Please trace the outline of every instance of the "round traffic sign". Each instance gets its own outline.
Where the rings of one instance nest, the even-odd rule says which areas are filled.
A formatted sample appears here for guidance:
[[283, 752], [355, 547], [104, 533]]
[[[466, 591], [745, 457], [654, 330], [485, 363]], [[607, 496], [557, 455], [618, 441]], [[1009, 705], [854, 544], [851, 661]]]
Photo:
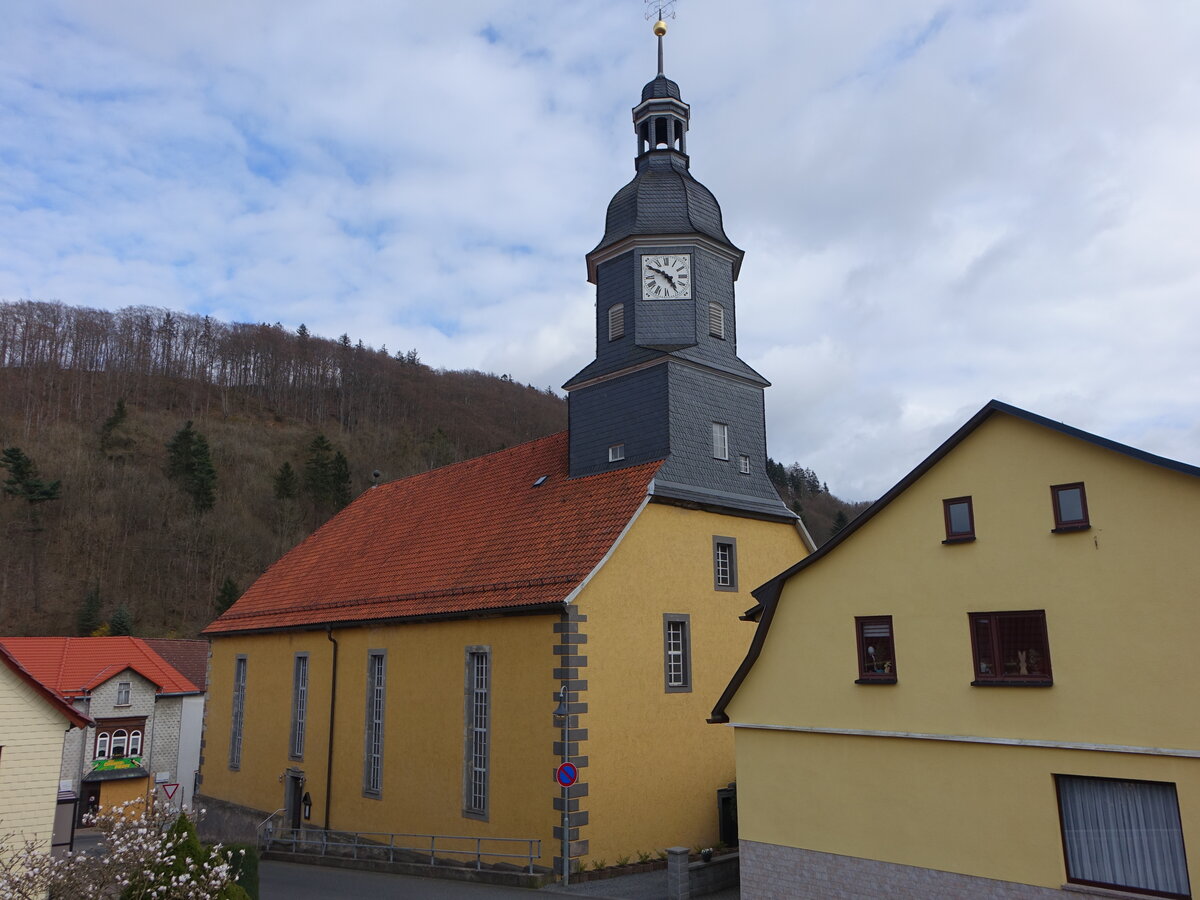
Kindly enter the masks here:
[[576, 765], [570, 762], [563, 762], [556, 770], [555, 776], [558, 783], [563, 787], [569, 787], [576, 783], [578, 776], [578, 769]]

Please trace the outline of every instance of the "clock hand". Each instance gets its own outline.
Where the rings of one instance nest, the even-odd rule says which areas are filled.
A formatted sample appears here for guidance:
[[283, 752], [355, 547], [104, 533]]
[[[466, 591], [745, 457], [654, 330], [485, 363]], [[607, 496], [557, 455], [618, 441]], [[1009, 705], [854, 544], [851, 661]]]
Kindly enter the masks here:
[[649, 268], [653, 271], [663, 276], [670, 284], [672, 290], [676, 290], [675, 280], [669, 273], [661, 269], [650, 266]]

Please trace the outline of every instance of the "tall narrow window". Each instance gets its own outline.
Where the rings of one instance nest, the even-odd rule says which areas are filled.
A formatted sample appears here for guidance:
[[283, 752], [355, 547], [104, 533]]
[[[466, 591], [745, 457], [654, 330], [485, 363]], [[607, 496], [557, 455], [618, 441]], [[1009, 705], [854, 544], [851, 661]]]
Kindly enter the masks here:
[[724, 340], [725, 338], [725, 327], [724, 308], [718, 303], [714, 302], [710, 302], [708, 306], [709, 318], [709, 334], [713, 337]]
[[946, 539], [942, 543], [961, 543], [975, 540], [972, 500], [970, 496], [943, 500]]
[[737, 570], [736, 541], [733, 537], [713, 536], [713, 547], [714, 587], [717, 590], [732, 591], [737, 591]]
[[124, 729], [117, 729], [112, 733], [111, 748], [111, 754], [113, 758], [121, 758], [127, 756], [128, 746], [128, 732]]
[[140, 756], [142, 752], [142, 732], [138, 730], [134, 730], [130, 733], [128, 755], [131, 756]]
[[293, 759], [302, 759], [304, 754], [307, 701], [308, 671], [308, 655], [304, 653], [297, 653], [294, 661], [291, 731], [289, 755]]
[[666, 692], [689, 692], [691, 687], [690, 638], [690, 616], [683, 614], [668, 614], [663, 615], [664, 627], [664, 675]]
[[624, 324], [624, 304], [618, 303], [613, 305], [609, 308], [608, 317], [608, 328], [610, 341], [616, 340], [624, 336], [625, 331]]
[[739, 470], [741, 474], [748, 475], [751, 471], [750, 459], [748, 455], [739, 455]]
[[371, 650], [368, 655], [368, 669], [367, 673], [364, 756], [364, 795], [377, 798], [381, 796], [382, 780], [384, 714], [385, 709], [386, 655], [383, 650]]
[[489, 784], [490, 710], [490, 652], [488, 647], [467, 647], [466, 656], [466, 667], [465, 702], [467, 741], [465, 756], [464, 789], [464, 814], [474, 818], [486, 818], [488, 814]]
[[856, 617], [856, 626], [858, 649], [859, 675], [857, 683], [896, 683], [896, 669], [891, 616], [870, 616], [868, 617]]
[[1151, 894], [1161, 897], [1186, 898], [1191, 896], [1176, 787], [1173, 783], [1150, 782], [1063, 775], [1055, 775], [1068, 882]]
[[1062, 532], [1088, 529], [1090, 524], [1083, 482], [1051, 486], [1055, 524], [1054, 532]]
[[131, 701], [131, 682], [119, 682], [117, 686], [117, 696], [115, 704], [119, 706], [130, 705]]
[[1052, 680], [1045, 614], [1042, 609], [1037, 611], [969, 613], [975, 668], [975, 679], [972, 683], [977, 686], [998, 684], [1006, 685], [1050, 686]]
[[235, 670], [233, 686], [232, 715], [229, 760], [229, 768], [234, 769], [240, 768], [243, 734], [243, 725], [246, 683], [247, 660], [245, 656], [238, 656], [235, 662]]
[[723, 423], [712, 422], [712, 455], [714, 459], [729, 460], [728, 435], [728, 425]]
[[107, 758], [109, 754], [110, 736], [108, 732], [102, 732], [97, 735], [96, 743], [95, 758], [98, 759]]

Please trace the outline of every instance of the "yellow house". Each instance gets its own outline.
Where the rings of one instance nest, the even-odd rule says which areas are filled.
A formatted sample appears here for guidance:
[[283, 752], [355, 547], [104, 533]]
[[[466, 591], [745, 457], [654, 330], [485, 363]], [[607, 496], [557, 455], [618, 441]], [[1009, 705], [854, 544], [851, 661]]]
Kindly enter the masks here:
[[[734, 779], [732, 734], [706, 727], [706, 713], [744, 654], [752, 630], [737, 623], [749, 599], [747, 590], [812, 548], [797, 517], [781, 503], [767, 476], [763, 392], [768, 383], [737, 356], [734, 286], [743, 253], [726, 238], [716, 198], [691, 176], [684, 141], [689, 115], [676, 84], [658, 72], [633, 112], [638, 149], [634, 177], [609, 204], [604, 237], [587, 257], [589, 277], [596, 285], [596, 358], [568, 383], [570, 431], [371, 489], [273, 566], [205, 632], [212, 638], [211, 677], [201, 789], [211, 822], [233, 835], [282, 810], [284, 827], [538, 840], [537, 861], [548, 867], [568, 841], [567, 859], [610, 862], [675, 845], [713, 844], [718, 840], [717, 792]], [[565, 758], [582, 776], [564, 795], [554, 772]], [[570, 721], [553, 716], [562, 693]]]
[[1052, 897], [1073, 890], [1190, 898], [1200, 838], [1200, 723], [1188, 674], [1195, 665], [1193, 630], [1200, 630], [1200, 568], [1193, 545], [1200, 530], [1200, 468], [1155, 456], [993, 400], [906, 477], [820, 550], [755, 590], [758, 629], [749, 653], [715, 709], [712, 721], [732, 724], [736, 743], [744, 897]]
[[[65, 821], [55, 821], [65, 732], [93, 724], [89, 719], [30, 673], [0, 644], [0, 837], [4, 838], [0, 853], [8, 856], [29, 842], [48, 853], [57, 825], [69, 840], [73, 805], [67, 807]], [[5, 860], [0, 859], [0, 871]]]

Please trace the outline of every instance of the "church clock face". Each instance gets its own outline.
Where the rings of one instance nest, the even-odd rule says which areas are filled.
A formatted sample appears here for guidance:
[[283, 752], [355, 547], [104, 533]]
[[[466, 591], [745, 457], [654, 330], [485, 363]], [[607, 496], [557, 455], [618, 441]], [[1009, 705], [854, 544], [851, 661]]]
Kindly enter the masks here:
[[642, 255], [643, 300], [691, 299], [691, 254]]

